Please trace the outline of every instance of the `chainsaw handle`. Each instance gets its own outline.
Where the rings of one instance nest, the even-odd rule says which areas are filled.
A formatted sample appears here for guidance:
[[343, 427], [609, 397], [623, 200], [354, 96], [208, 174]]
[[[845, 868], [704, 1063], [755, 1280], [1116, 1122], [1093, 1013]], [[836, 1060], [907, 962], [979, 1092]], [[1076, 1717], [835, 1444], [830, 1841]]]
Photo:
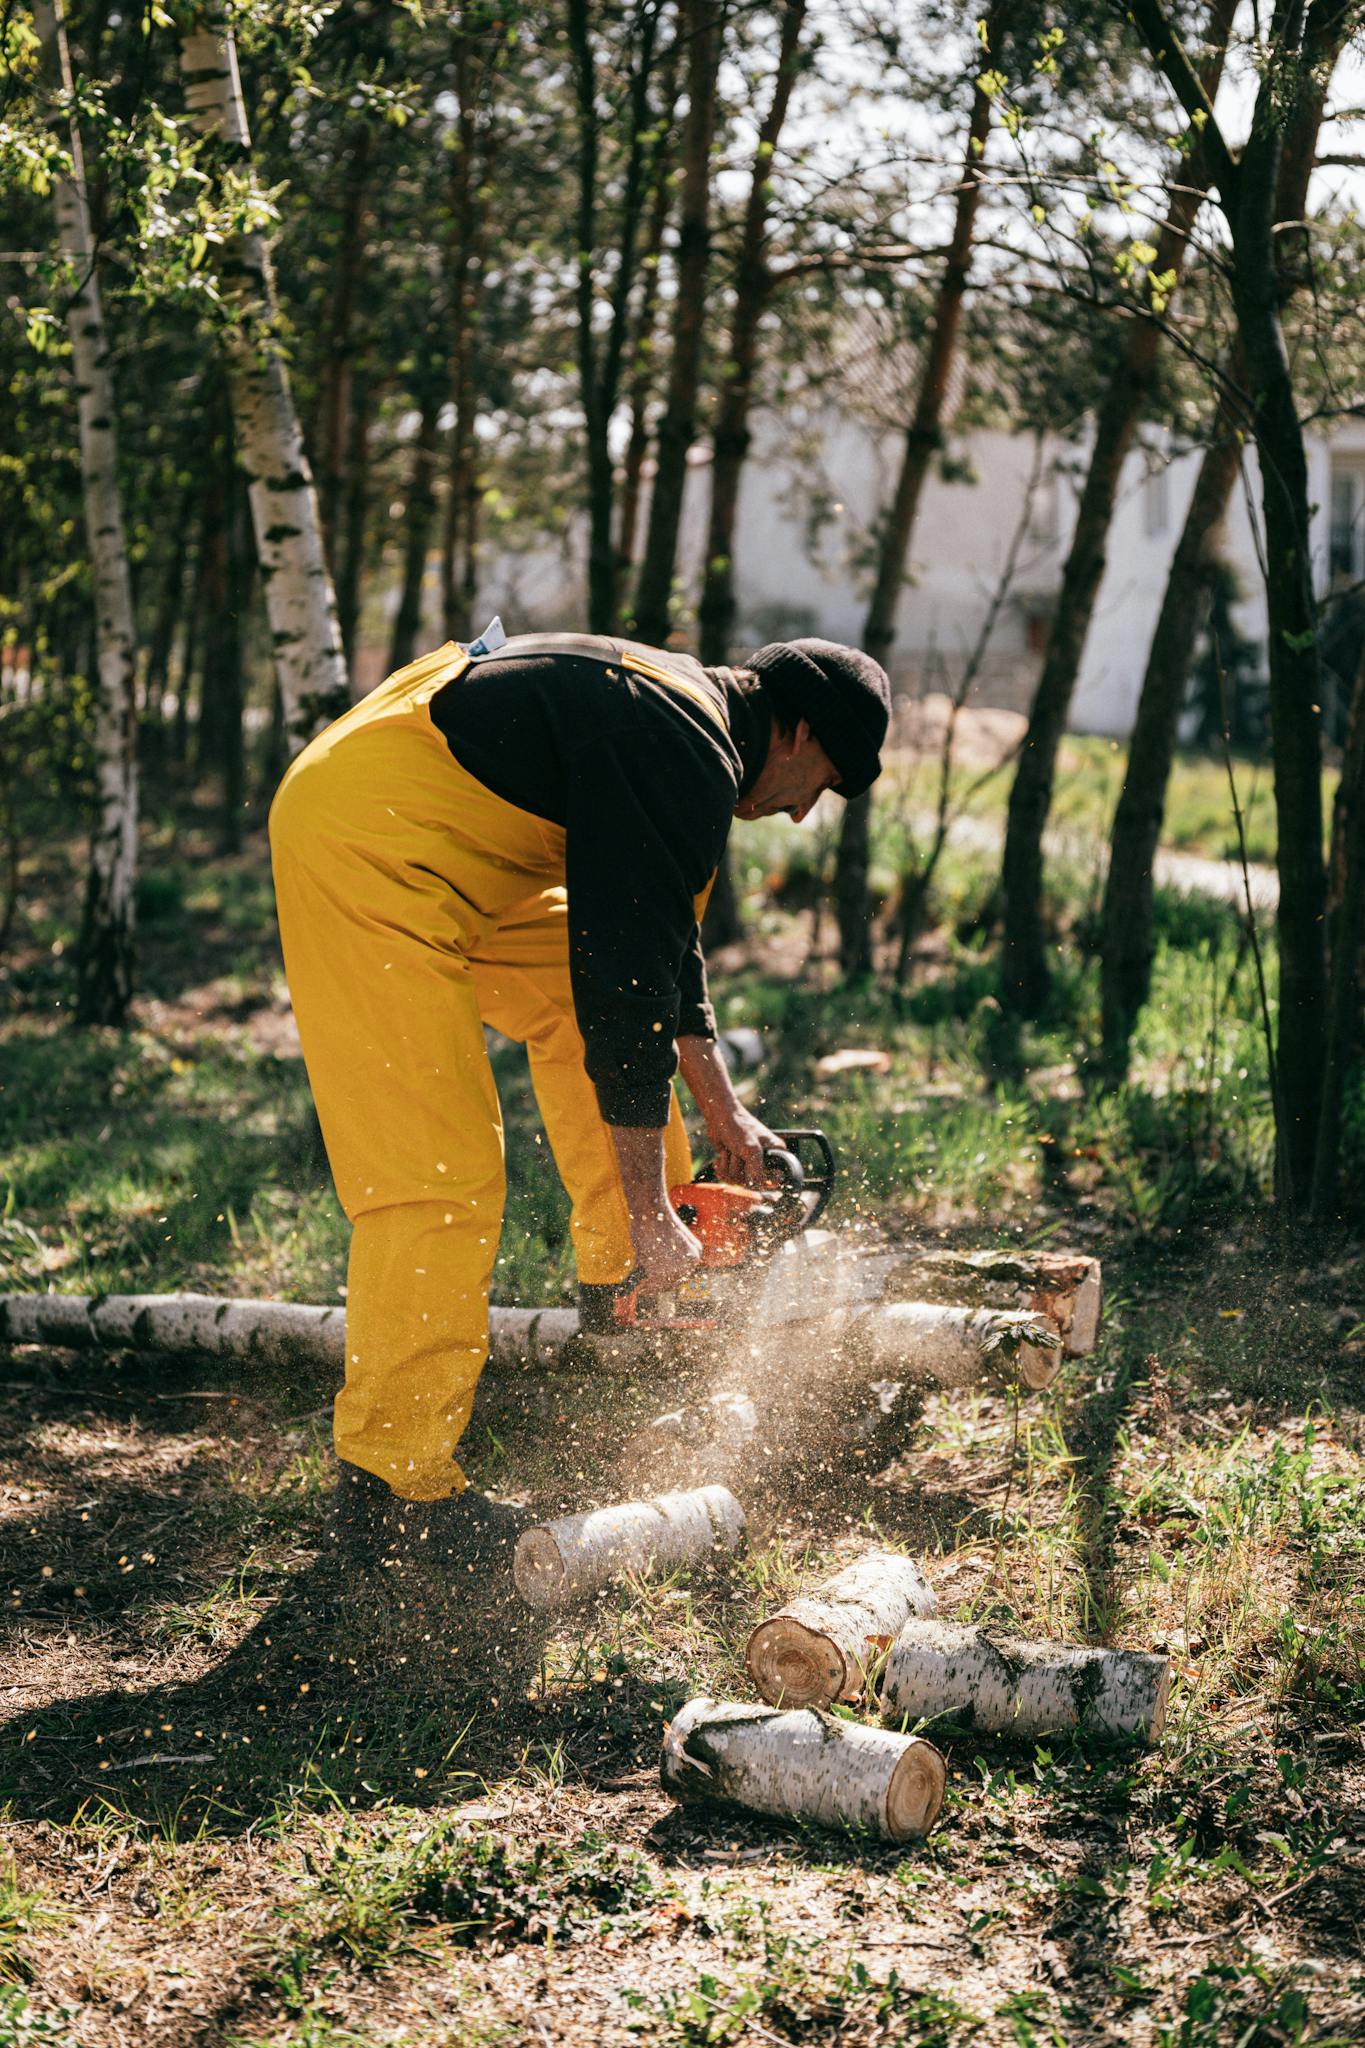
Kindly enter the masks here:
[[[824, 1212], [833, 1194], [836, 1175], [836, 1164], [833, 1150], [825, 1133], [818, 1128], [799, 1128], [775, 1131], [784, 1148], [780, 1153], [765, 1153], [765, 1163], [775, 1158], [792, 1161], [797, 1167], [796, 1177], [783, 1182], [802, 1195], [807, 1205], [802, 1227], [811, 1227]], [[802, 1148], [812, 1148], [819, 1153], [819, 1167], [813, 1174], [801, 1159]]]

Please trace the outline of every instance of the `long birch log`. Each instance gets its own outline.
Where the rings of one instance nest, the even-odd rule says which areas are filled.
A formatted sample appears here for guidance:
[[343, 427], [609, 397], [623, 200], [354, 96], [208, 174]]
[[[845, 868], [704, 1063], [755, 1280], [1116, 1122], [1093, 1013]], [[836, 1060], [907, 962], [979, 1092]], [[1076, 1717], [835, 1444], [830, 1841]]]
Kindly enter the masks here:
[[865, 1311], [851, 1324], [845, 1347], [857, 1355], [870, 1354], [875, 1363], [902, 1378], [959, 1388], [996, 1380], [1039, 1392], [1055, 1379], [1064, 1355], [1060, 1335], [1036, 1314], [914, 1302], [893, 1302]]
[[797, 1597], [752, 1631], [746, 1648], [745, 1665], [759, 1695], [770, 1704], [787, 1707], [824, 1706], [861, 1696], [868, 1688], [869, 1676], [909, 1618], [933, 1618], [937, 1613], [937, 1595], [914, 1560], [889, 1552], [870, 1552], [807, 1594]]
[[620, 1504], [561, 1518], [524, 1532], [518, 1540], [512, 1565], [517, 1592], [534, 1608], [545, 1610], [568, 1606], [586, 1598], [629, 1573], [668, 1570], [742, 1548], [746, 1538], [746, 1520], [739, 1502], [725, 1487], [711, 1486], [645, 1501]]
[[[46, 1345], [62, 1348], [165, 1352], [281, 1364], [314, 1364], [342, 1370], [345, 1356], [343, 1308], [192, 1295], [118, 1295], [89, 1297], [53, 1294], [0, 1295], [0, 1343]], [[555, 1308], [527, 1309], [493, 1307], [490, 1311], [490, 1364], [555, 1363], [579, 1328], [576, 1311]], [[626, 1366], [628, 1345], [614, 1346]]]
[[987, 1732], [1032, 1737], [1074, 1731], [1108, 1738], [1129, 1737], [1155, 1743], [1161, 1735], [1169, 1687], [1169, 1662], [1165, 1657], [1145, 1652], [1032, 1642], [986, 1627], [917, 1620], [908, 1622], [890, 1648], [882, 1679], [883, 1718], [915, 1721], [945, 1714]]
[[946, 1777], [944, 1760], [933, 1744], [809, 1709], [779, 1710], [770, 1707], [721, 1703], [704, 1697], [691, 1700], [665, 1730], [661, 1766], [662, 1788], [678, 1802], [719, 1801], [770, 1815], [866, 1829], [895, 1842], [928, 1833], [941, 1809]]
[[912, 1254], [881, 1265], [879, 1275], [883, 1298], [890, 1301], [927, 1302], [978, 1308], [1017, 1310], [1037, 1316], [1057, 1330], [1067, 1356], [1086, 1355], [1094, 1349], [1100, 1323], [1102, 1300], [1102, 1268], [1099, 1259], [1069, 1252], [984, 1251], [967, 1253], [945, 1250]]

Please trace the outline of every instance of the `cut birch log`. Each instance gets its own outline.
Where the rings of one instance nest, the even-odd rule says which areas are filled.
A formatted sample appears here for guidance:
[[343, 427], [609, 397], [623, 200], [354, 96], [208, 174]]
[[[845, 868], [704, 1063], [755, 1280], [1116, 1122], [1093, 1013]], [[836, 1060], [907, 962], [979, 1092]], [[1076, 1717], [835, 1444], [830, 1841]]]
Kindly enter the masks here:
[[619, 1454], [617, 1470], [624, 1487], [683, 1489], [730, 1482], [751, 1456], [760, 1430], [759, 1411], [753, 1399], [745, 1392], [717, 1392], [665, 1412], [631, 1433]]
[[[166, 1352], [277, 1364], [301, 1363], [344, 1368], [344, 1308], [191, 1295], [76, 1296], [52, 1294], [0, 1295], [0, 1343], [46, 1345], [62, 1348]], [[557, 1360], [578, 1330], [577, 1312], [565, 1309], [494, 1308], [490, 1309], [490, 1365], [547, 1365]], [[621, 1366], [638, 1359], [638, 1346], [627, 1359], [622, 1345]]]
[[629, 1573], [671, 1570], [682, 1564], [702, 1562], [717, 1552], [736, 1553], [746, 1541], [746, 1519], [738, 1500], [723, 1486], [712, 1486], [664, 1495], [653, 1500], [623, 1503], [561, 1518], [525, 1531], [517, 1541], [513, 1564], [515, 1587], [530, 1606], [543, 1610], [565, 1607], [586, 1598]]
[[875, 1363], [900, 1377], [960, 1388], [994, 1380], [1039, 1392], [1055, 1379], [1063, 1358], [1062, 1338], [1038, 1315], [1021, 1311], [991, 1310], [916, 1302], [893, 1302], [864, 1311], [852, 1324], [846, 1343], [855, 1354], [869, 1353]]
[[914, 1560], [888, 1552], [870, 1552], [807, 1594], [797, 1597], [752, 1631], [746, 1649], [745, 1666], [762, 1700], [783, 1707], [825, 1706], [862, 1695], [868, 1688], [869, 1674], [908, 1620], [937, 1615], [937, 1595]]
[[896, 1842], [928, 1833], [941, 1809], [946, 1777], [944, 1760], [933, 1744], [810, 1709], [785, 1710], [695, 1698], [684, 1707], [665, 1730], [661, 1766], [662, 1788], [678, 1802], [719, 1801], [774, 1816], [863, 1828]]
[[987, 1627], [914, 1620], [907, 1623], [890, 1648], [882, 1678], [882, 1711], [887, 1720], [919, 1720], [945, 1714], [986, 1732], [1034, 1737], [1071, 1731], [1111, 1738], [1128, 1737], [1155, 1743], [1161, 1735], [1169, 1687], [1169, 1662], [1165, 1657], [1144, 1652], [1033, 1642]]
[[1093, 1350], [1099, 1330], [1102, 1301], [1102, 1268], [1099, 1259], [1069, 1252], [986, 1251], [969, 1253], [944, 1250], [918, 1253], [880, 1265], [881, 1290], [885, 1300], [958, 1304], [966, 1307], [1021, 1310], [1041, 1317], [1057, 1330], [1068, 1356], [1086, 1355]]

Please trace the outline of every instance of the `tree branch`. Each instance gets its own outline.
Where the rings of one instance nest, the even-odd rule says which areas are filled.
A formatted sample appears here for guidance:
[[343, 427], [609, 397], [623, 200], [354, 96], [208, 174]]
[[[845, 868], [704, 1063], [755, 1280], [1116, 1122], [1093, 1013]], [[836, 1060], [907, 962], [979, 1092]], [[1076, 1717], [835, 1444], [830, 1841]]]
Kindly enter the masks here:
[[1237, 176], [1237, 163], [1220, 129], [1209, 97], [1160, 0], [1126, 0], [1124, 11], [1137, 30], [1154, 61], [1199, 134], [1213, 182], [1217, 184], [1225, 202], [1230, 200]]

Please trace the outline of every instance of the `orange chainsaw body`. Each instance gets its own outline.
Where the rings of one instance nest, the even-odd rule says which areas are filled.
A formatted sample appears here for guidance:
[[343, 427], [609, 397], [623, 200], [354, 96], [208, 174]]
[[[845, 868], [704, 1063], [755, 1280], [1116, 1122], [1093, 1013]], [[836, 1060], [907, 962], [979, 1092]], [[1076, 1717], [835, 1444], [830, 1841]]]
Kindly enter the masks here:
[[[823, 1212], [834, 1182], [834, 1157], [822, 1132], [800, 1131], [779, 1133], [785, 1148], [766, 1155], [772, 1178], [769, 1186], [757, 1188], [715, 1179], [709, 1169], [692, 1182], [669, 1189], [670, 1202], [701, 1245], [700, 1267], [669, 1296], [647, 1296], [639, 1286], [626, 1282], [614, 1305], [618, 1324], [631, 1329], [709, 1330], [717, 1328], [722, 1314], [732, 1309], [743, 1290], [742, 1269], [758, 1265]], [[824, 1162], [823, 1176], [809, 1179], [796, 1153], [807, 1143], [816, 1145]]]

